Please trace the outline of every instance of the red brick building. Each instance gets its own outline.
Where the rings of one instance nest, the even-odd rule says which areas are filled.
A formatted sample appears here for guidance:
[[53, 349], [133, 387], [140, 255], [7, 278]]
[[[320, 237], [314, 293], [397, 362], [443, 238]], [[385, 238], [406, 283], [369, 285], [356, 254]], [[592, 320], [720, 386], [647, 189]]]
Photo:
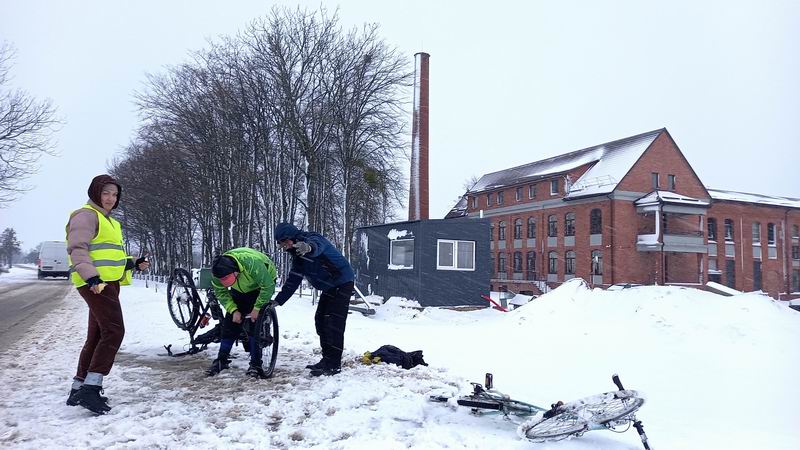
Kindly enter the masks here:
[[800, 199], [776, 197], [706, 189], [666, 129], [660, 129], [482, 176], [447, 217], [487, 217], [491, 219], [492, 289], [535, 294], [574, 277], [580, 277], [594, 285], [604, 287], [620, 283], [702, 285], [712, 280], [742, 291], [762, 290], [777, 298], [800, 297]]

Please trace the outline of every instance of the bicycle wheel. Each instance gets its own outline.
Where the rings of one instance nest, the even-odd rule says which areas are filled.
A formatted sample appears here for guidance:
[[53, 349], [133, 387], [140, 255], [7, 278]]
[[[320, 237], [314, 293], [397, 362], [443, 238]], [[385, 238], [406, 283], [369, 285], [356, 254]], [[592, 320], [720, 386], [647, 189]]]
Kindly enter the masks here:
[[644, 403], [644, 399], [639, 396], [638, 392], [630, 390], [608, 392], [578, 400], [572, 403], [577, 405], [581, 410], [581, 416], [588, 421], [602, 425], [625, 418], [631, 415], [641, 407]]
[[530, 441], [539, 443], [541, 442], [562, 440], [571, 437], [578, 437], [585, 433], [589, 428], [589, 423], [575, 414], [571, 411], [565, 411], [549, 418], [539, 420], [538, 418], [522, 423], [518, 429], [518, 434]]
[[277, 315], [274, 306], [268, 305], [259, 315], [256, 323], [256, 327], [258, 334], [259, 343], [262, 350], [262, 355], [266, 357], [263, 366], [264, 373], [267, 378], [272, 376], [276, 365], [279, 343], [279, 329]]
[[174, 323], [181, 329], [187, 331], [195, 324], [199, 314], [200, 306], [190, 274], [186, 270], [179, 268], [175, 268], [168, 282], [167, 289], [167, 301], [169, 312]]

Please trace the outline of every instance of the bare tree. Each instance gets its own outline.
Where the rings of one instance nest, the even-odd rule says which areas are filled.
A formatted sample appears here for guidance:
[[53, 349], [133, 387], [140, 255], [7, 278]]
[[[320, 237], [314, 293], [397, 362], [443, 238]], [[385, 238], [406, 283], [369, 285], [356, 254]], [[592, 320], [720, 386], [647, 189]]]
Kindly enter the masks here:
[[55, 155], [52, 135], [60, 123], [55, 117], [55, 109], [49, 100], [38, 101], [20, 89], [13, 90], [9, 86], [9, 73], [14, 53], [9, 44], [0, 44], [0, 207], [5, 206], [17, 198], [19, 194], [30, 188], [23, 184], [24, 180], [38, 170], [38, 161], [43, 154]]

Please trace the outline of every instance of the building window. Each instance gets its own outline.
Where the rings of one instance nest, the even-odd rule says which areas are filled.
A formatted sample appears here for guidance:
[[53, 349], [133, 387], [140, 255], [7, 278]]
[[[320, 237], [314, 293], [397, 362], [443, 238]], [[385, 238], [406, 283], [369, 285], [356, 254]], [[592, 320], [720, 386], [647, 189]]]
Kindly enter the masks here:
[[752, 238], [753, 244], [759, 244], [760, 246], [761, 236], [761, 232], [760, 223], [755, 221], [752, 225]]
[[707, 220], [708, 240], [711, 241], [716, 241], [717, 237], [717, 223], [715, 218], [708, 218]]
[[522, 273], [522, 256], [521, 252], [517, 251], [513, 253], [513, 269], [515, 273]]
[[709, 258], [708, 261], [708, 266], [709, 272], [718, 272], [718, 263], [716, 258]]
[[527, 273], [526, 280], [535, 280], [536, 265], [535, 258], [535, 251], [529, 251], [526, 255], [526, 261]]
[[475, 270], [475, 241], [445, 240], [437, 240], [437, 255], [438, 253], [437, 266], [437, 270], [460, 270], [471, 271]]
[[529, 199], [533, 199], [535, 198], [536, 190], [535, 185], [532, 184], [528, 186], [528, 193]]
[[575, 261], [576, 255], [574, 251], [567, 251], [565, 259], [565, 274], [575, 274]]
[[490, 227], [490, 234], [489, 239], [490, 241], [494, 240], [494, 224], [491, 224]]
[[753, 261], [753, 290], [761, 290], [762, 286], [762, 261]]
[[602, 234], [602, 213], [600, 209], [592, 209], [590, 213], [590, 234]]
[[487, 201], [486, 203], [487, 207], [492, 205], [493, 195], [493, 193], [488, 193], [487, 196]]
[[658, 189], [659, 187], [659, 173], [653, 172], [652, 174], [651, 172], [652, 188], [654, 189]]
[[599, 250], [593, 250], [591, 253], [591, 271], [592, 275], [602, 275], [602, 252]]
[[551, 251], [548, 255], [548, 273], [551, 274], [557, 274], [557, 261], [558, 259], [557, 254], [555, 251]]
[[516, 218], [514, 222], [514, 240], [521, 239], [522, 233], [522, 221], [520, 218]]
[[559, 183], [558, 179], [554, 179], [550, 181], [550, 193], [551, 195], [555, 195], [559, 193]]
[[500, 221], [502, 222], [499, 222], [498, 230], [498, 239], [503, 242], [506, 238], [505, 234], [505, 230], [506, 226], [504, 221]]
[[527, 237], [528, 239], [532, 239], [536, 237], [536, 225], [535, 220], [533, 217], [529, 217], [527, 221]]
[[734, 241], [734, 234], [733, 221], [730, 219], [725, 219], [724, 223], [725, 233], [725, 240], [728, 241]]
[[800, 239], [800, 227], [797, 225], [792, 225], [792, 238], [795, 239]]
[[565, 236], [575, 236], [575, 213], [567, 213], [565, 216]]
[[549, 216], [548, 217], [548, 237], [556, 237], [557, 235], [557, 219], [555, 215], [551, 215]]
[[498, 205], [502, 205], [504, 202], [504, 192], [502, 191], [497, 193], [497, 203]]
[[668, 178], [668, 189], [672, 191], [675, 191], [676, 187], [676, 176], [669, 173]]
[[515, 197], [518, 202], [522, 199], [522, 189], [521, 187], [517, 187], [515, 191]]
[[792, 272], [792, 286], [791, 290], [793, 294], [794, 293], [800, 292], [800, 270], [796, 269], [795, 268]]
[[472, 204], [472, 208], [475, 209], [477, 208], [477, 204], [478, 200], [477, 196], [472, 196], [471, 198]]
[[794, 245], [793, 244], [791, 252], [793, 261], [794, 260], [800, 260], [800, 246], [797, 245]]
[[775, 224], [773, 223], [768, 223], [767, 229], [767, 233], [768, 245], [775, 245]]
[[414, 239], [399, 239], [390, 241], [390, 262], [389, 269], [413, 269], [414, 255]]
[[499, 253], [498, 256], [498, 262], [497, 271], [499, 272], [503, 272], [504, 274], [506, 267], [506, 257], [505, 253]]
[[735, 261], [731, 259], [725, 261], [726, 280], [725, 285], [731, 288], [736, 288], [735, 271]]

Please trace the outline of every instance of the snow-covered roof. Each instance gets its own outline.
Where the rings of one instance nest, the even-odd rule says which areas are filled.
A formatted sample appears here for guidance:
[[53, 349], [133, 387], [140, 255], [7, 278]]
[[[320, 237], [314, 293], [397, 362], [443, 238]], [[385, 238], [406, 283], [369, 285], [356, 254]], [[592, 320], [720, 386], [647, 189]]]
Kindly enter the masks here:
[[720, 190], [708, 188], [707, 189], [713, 200], [735, 201], [759, 204], [796, 208], [800, 208], [800, 199], [796, 198], [782, 197], [732, 191]]
[[478, 192], [536, 180], [559, 174], [587, 164], [595, 163], [584, 175], [573, 184], [567, 197], [585, 196], [611, 192], [647, 148], [664, 129], [660, 129], [638, 135], [594, 146], [504, 170], [483, 175], [469, 192]]
[[465, 216], [467, 213], [467, 209], [468, 205], [467, 196], [463, 195], [456, 204], [447, 214], [444, 219], [456, 218]]
[[669, 191], [664, 191], [656, 190], [635, 201], [635, 206], [646, 206], [660, 204], [672, 204], [698, 206], [708, 206], [709, 202]]

